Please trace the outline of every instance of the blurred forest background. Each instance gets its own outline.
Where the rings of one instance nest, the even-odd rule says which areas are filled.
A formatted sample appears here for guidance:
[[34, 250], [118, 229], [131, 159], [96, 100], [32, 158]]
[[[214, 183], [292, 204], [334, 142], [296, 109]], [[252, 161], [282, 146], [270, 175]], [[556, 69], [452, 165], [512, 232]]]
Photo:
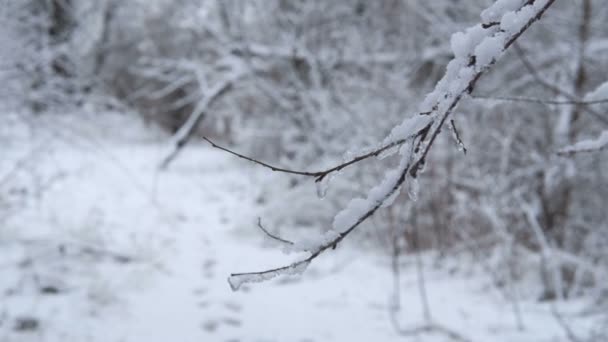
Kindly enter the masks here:
[[[154, 283], [169, 267], [172, 253], [158, 252], [184, 230], [175, 229], [182, 221], [197, 220], [182, 213], [163, 222], [164, 212], [198, 212], [209, 217], [224, 199], [231, 204], [217, 225], [237, 236], [231, 243], [256, 247], [231, 251], [244, 260], [261, 251], [255, 222], [260, 215], [267, 230], [299, 236], [321, 232], [331, 225], [334, 214], [351, 199], [379, 182], [393, 157], [371, 159], [316, 186], [311, 180], [261, 169], [209, 147], [202, 137], [259, 160], [297, 170], [316, 170], [346, 159], [383, 139], [404, 118], [414, 113], [426, 93], [432, 90], [452, 56], [450, 35], [479, 22], [479, 14], [494, 1], [342, 0], [338, 1], [272, 0], [0, 0], [0, 296], [0, 341], [71, 339], [111, 341], [88, 324], [77, 329], [64, 312], [83, 305], [94, 323], [112, 312], [134, 283]], [[428, 331], [385, 326], [399, 341], [415, 336], [421, 341], [470, 340], [522, 341], [604, 341], [608, 336], [608, 155], [605, 151], [557, 154], [564, 147], [599, 135], [608, 128], [607, 91], [602, 90], [608, 77], [608, 4], [601, 0], [558, 1], [478, 83], [473, 93], [461, 103], [453, 117], [463, 145], [446, 128], [431, 154], [418, 189], [411, 189], [360, 227], [355, 235], [337, 247], [350, 251], [348, 259], [385, 258], [373, 267], [390, 275], [382, 286], [365, 290], [394, 300], [385, 307], [394, 323], [399, 320], [399, 293], [410, 289], [401, 285], [399, 276], [415, 275], [425, 311], [418, 316], [432, 336], [424, 340]], [[518, 335], [507, 335], [498, 330], [442, 328], [441, 306], [429, 305], [424, 286], [482, 274], [480, 281], [501, 295]], [[232, 179], [247, 178], [247, 192], [241, 196], [200, 197], [212, 191], [231, 194], [240, 183], [210, 179], [206, 189], [196, 182], [216, 165], [231, 163]], [[310, 290], [307, 299], [336, 286], [357, 286], [357, 279], [333, 285], [329, 274], [322, 288]], [[96, 163], [103, 159], [128, 176], [120, 182]], [[184, 188], [168, 190], [154, 182], [169, 178]], [[527, 310], [544, 310], [546, 320], [527, 320]], [[446, 278], [420, 278], [421, 266]], [[146, 195], [145, 205], [129, 202], [133, 192]], [[110, 280], [118, 274], [138, 274], [137, 281], [122, 275], [120, 285]], [[191, 341], [184, 331], [173, 331], [176, 340]], [[272, 341], [245, 333], [244, 341]], [[212, 279], [227, 288], [225, 273]], [[211, 334], [217, 328], [207, 323], [200, 331]], [[208, 238], [218, 251], [223, 247], [211, 234]], [[263, 295], [272, 301], [272, 290]]]

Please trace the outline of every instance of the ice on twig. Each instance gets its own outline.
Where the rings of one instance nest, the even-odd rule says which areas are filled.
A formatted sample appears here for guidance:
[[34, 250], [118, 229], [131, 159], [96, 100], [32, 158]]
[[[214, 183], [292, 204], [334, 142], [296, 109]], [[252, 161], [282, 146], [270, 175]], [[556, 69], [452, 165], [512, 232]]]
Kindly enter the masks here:
[[327, 193], [331, 181], [335, 175], [336, 172], [331, 172], [323, 177], [323, 178], [315, 182], [316, 192], [317, 197], [320, 199], [324, 199]]
[[228, 278], [228, 282], [232, 290], [235, 291], [239, 290], [242, 285], [246, 283], [254, 283], [266, 281], [282, 275], [293, 275], [291, 276], [301, 275], [306, 269], [309, 264], [308, 260], [303, 262], [295, 263], [287, 267], [274, 270], [256, 273], [252, 273], [234, 274]]
[[409, 179], [408, 184], [408, 194], [409, 198], [413, 201], [417, 201], [418, 197], [419, 189], [420, 188], [419, 183], [417, 177], [413, 177]]
[[428, 116], [424, 115], [416, 115], [406, 119], [400, 124], [394, 127], [388, 137], [384, 140], [383, 144], [385, 145], [399, 140], [412, 138], [414, 136], [422, 129], [430, 123], [432, 119]]
[[393, 146], [393, 147], [386, 149], [379, 154], [377, 158], [380, 160], [386, 159], [387, 158], [395, 154], [399, 151], [399, 146], [397, 145]]

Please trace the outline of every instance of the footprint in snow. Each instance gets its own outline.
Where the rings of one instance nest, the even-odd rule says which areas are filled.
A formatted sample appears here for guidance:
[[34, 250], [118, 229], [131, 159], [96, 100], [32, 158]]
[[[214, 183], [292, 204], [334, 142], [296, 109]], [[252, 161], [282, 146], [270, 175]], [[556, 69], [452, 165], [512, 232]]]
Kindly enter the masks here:
[[193, 294], [198, 296], [205, 295], [208, 291], [208, 289], [206, 288], [198, 288], [193, 290]]
[[239, 304], [234, 302], [230, 302], [228, 301], [223, 303], [225, 308], [232, 312], [236, 313], [242, 311], [242, 306]]
[[214, 269], [216, 264], [217, 264], [216, 260], [212, 259], [207, 259], [203, 264], [203, 274], [205, 278], [210, 279], [214, 277]]
[[222, 322], [227, 325], [233, 327], [240, 327], [242, 324], [241, 320], [234, 318], [228, 317], [224, 317], [226, 318], [223, 318]]
[[202, 328], [206, 331], [210, 333], [215, 332], [217, 329], [219, 325], [215, 320], [211, 320], [207, 321], [202, 324]]

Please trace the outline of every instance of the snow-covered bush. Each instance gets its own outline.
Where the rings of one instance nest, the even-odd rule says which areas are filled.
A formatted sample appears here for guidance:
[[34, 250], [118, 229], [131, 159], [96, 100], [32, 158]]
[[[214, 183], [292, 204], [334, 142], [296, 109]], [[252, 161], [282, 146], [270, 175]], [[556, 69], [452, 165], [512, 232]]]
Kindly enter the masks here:
[[0, 38], [2, 42], [0, 78], [4, 87], [0, 93], [3, 106], [36, 112], [60, 112], [81, 107], [85, 104], [106, 105], [112, 102], [104, 94], [98, 75], [103, 61], [107, 13], [109, 1], [48, 0], [29, 0], [19, 1], [1, 0], [0, 5], [0, 14], [3, 24], [0, 30]]

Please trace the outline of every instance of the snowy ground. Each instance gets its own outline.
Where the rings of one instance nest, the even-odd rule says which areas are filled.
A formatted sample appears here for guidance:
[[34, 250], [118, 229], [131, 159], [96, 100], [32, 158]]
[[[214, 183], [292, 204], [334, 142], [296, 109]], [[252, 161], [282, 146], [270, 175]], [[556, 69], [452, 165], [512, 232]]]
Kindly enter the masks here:
[[[22, 170], [34, 168], [39, 171], [25, 180], [48, 180], [47, 185], [34, 201], [0, 221], [4, 225], [0, 240], [8, 247], [3, 251], [0, 285], [4, 297], [0, 305], [0, 341], [122, 341], [126, 342], [263, 341], [452, 341], [440, 334], [398, 335], [391, 324], [388, 312], [392, 283], [388, 257], [380, 253], [374, 255], [357, 252], [347, 241], [337, 250], [321, 258], [300, 279], [283, 279], [247, 287], [237, 293], [231, 291], [226, 280], [229, 273], [280, 265], [292, 259], [277, 250], [262, 247], [262, 237], [256, 234], [255, 221], [260, 211], [253, 203], [266, 172], [254, 169], [221, 152], [202, 145], [191, 145], [168, 171], [159, 173], [156, 167], [163, 155], [164, 145], [142, 136], [117, 139], [116, 135], [130, 127], [105, 129], [92, 121], [85, 125], [68, 121], [51, 124], [36, 132], [35, 139], [13, 140], [12, 161], [36, 153], [33, 164], [22, 163]], [[518, 330], [513, 310], [482, 272], [449, 272], [447, 267], [432, 270], [427, 261], [426, 278], [433, 319], [475, 341], [566, 341], [564, 331], [549, 312], [548, 306], [526, 301], [519, 302], [524, 328]], [[398, 319], [402, 328], [414, 327], [422, 322], [415, 268], [406, 265], [402, 271], [401, 312]], [[129, 262], [87, 261], [52, 262], [58, 244], [88, 245], [129, 256]], [[15, 331], [15, 319], [32, 316], [41, 320], [38, 329]], [[47, 247], [43, 256], [31, 255], [33, 250], [6, 241], [33, 241]], [[42, 294], [39, 290], [42, 283], [61, 288], [58, 294]], [[590, 329], [588, 321], [582, 320], [577, 329]], [[32, 265], [15, 266], [27, 257]], [[0, 180], [11, 171], [2, 169]]]

